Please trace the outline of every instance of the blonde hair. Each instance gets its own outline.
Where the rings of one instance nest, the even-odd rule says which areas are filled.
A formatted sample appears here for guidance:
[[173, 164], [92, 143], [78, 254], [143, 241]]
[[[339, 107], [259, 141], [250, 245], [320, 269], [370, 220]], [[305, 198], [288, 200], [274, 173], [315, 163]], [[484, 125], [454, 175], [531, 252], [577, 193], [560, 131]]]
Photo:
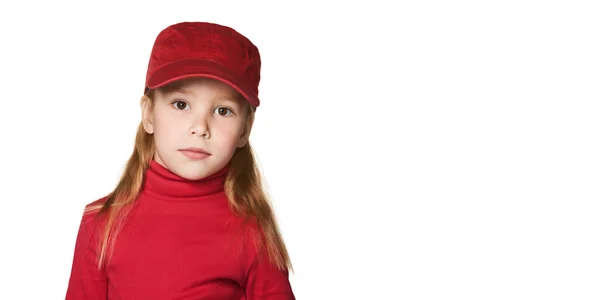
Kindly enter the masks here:
[[[257, 225], [259, 231], [256, 242], [259, 251], [265, 249], [272, 264], [282, 270], [292, 267], [286, 247], [280, 232], [269, 200], [262, 184], [262, 180], [250, 142], [248, 141], [244, 147], [237, 148], [231, 160], [229, 170], [225, 181], [224, 188], [232, 211]], [[114, 190], [106, 196], [106, 200], [86, 207], [86, 213], [95, 213], [105, 221], [103, 228], [99, 236], [99, 252], [97, 260], [97, 266], [100, 270], [105, 265], [115, 247], [115, 240], [143, 186], [145, 174], [155, 151], [153, 135], [146, 133], [141, 121], [137, 130], [134, 149]], [[255, 115], [255, 108], [247, 104], [245, 129], [249, 130]], [[154, 96], [154, 90], [149, 90], [141, 99], [148, 101], [151, 109]]]

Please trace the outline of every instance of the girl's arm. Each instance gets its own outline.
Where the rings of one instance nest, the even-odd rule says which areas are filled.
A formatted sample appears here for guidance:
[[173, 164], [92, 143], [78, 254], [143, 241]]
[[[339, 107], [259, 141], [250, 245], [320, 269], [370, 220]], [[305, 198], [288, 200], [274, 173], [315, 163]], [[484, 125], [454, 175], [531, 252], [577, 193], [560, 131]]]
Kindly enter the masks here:
[[289, 272], [286, 270], [280, 270], [271, 263], [266, 256], [262, 259], [256, 258], [250, 267], [248, 274], [246, 286], [246, 300], [296, 300], [289, 281]]
[[282, 270], [276, 267], [271, 261], [264, 245], [261, 247], [257, 247], [264, 239], [259, 226], [254, 222], [249, 223], [249, 229], [246, 241], [246, 249], [251, 250], [247, 253], [252, 253], [249, 258], [249, 262], [245, 290], [245, 300], [295, 300], [295, 296], [292, 290], [289, 280], [289, 274], [288, 270]]
[[76, 241], [74, 252], [72, 268], [66, 294], [66, 300], [107, 300], [107, 286], [108, 282], [107, 277], [104, 271], [97, 268], [98, 224], [91, 214], [84, 214], [79, 229]]

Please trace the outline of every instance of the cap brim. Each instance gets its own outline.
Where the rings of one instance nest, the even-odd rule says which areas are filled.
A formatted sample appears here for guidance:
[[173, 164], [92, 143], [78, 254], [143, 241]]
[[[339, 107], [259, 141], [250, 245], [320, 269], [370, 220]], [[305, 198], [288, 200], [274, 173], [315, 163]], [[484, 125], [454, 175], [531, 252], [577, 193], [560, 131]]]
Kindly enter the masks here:
[[224, 67], [218, 63], [211, 61], [194, 59], [196, 60], [180, 60], [161, 67], [154, 72], [148, 79], [146, 88], [155, 89], [178, 80], [187, 78], [200, 77], [215, 79], [227, 84], [237, 91], [254, 107], [258, 107], [260, 103], [258, 96], [240, 79], [235, 76]]

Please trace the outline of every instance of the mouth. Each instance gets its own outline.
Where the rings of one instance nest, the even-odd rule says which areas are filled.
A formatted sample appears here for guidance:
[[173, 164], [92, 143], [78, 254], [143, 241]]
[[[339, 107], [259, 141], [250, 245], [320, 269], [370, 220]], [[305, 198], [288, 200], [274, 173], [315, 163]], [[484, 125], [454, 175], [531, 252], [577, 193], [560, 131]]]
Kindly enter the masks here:
[[209, 153], [205, 150], [201, 148], [187, 148], [183, 149], [179, 149], [183, 154], [190, 158], [195, 159], [200, 159], [205, 158], [211, 155], [210, 153]]
[[180, 149], [180, 151], [187, 151], [200, 153], [210, 155], [210, 153], [205, 150], [201, 148], [186, 148], [184, 149]]

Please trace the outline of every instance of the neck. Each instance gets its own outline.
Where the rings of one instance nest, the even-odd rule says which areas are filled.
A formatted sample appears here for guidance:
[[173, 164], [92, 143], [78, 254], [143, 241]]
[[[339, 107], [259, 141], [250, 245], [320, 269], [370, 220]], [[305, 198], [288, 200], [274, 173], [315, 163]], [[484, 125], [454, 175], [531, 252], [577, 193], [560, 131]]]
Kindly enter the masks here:
[[151, 160], [145, 178], [144, 187], [142, 192], [163, 200], [182, 201], [190, 201], [199, 200], [217, 197], [222, 195], [224, 191], [224, 185], [229, 169], [229, 164], [223, 168], [210, 176], [197, 180], [190, 180], [182, 177], [172, 172], [154, 160]]

